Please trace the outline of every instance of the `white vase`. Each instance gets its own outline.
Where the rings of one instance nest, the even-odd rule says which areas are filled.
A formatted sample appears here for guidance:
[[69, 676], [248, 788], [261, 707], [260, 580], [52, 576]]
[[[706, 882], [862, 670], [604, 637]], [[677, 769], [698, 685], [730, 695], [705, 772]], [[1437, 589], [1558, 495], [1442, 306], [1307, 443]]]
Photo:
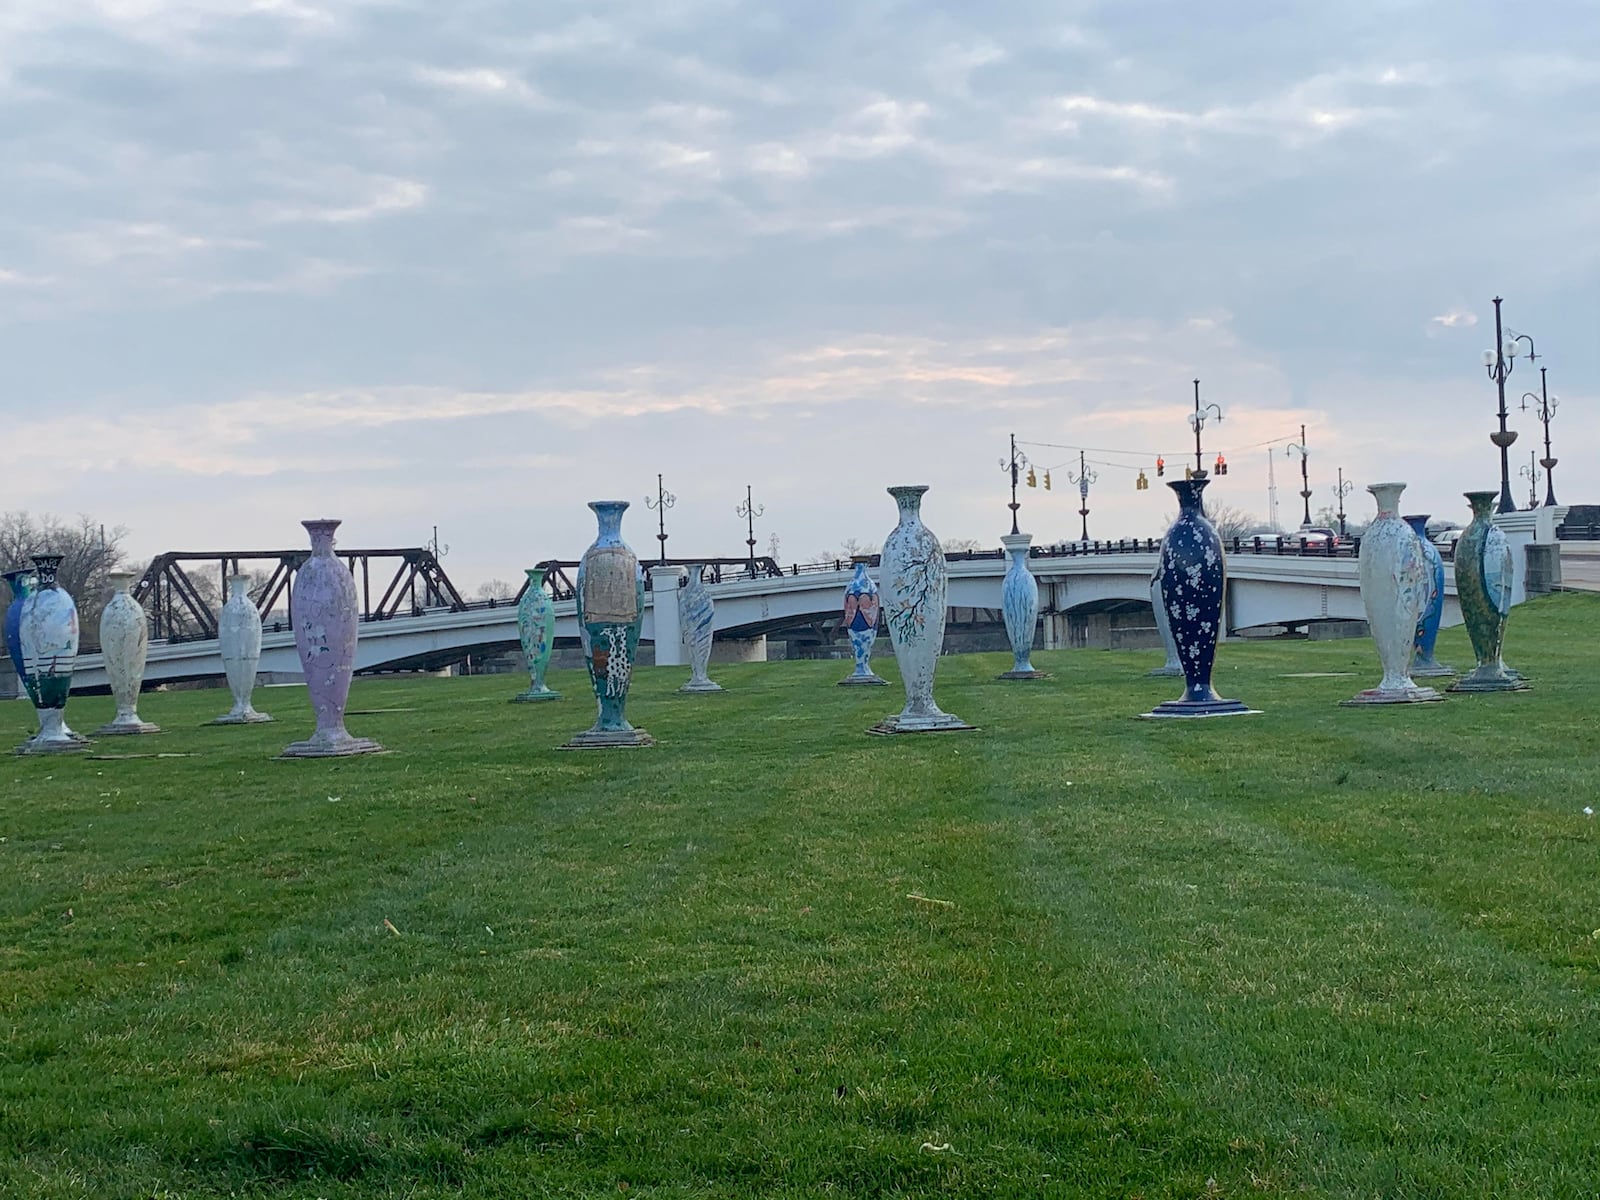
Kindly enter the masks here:
[[210, 722], [214, 726], [271, 722], [273, 717], [253, 709], [252, 698], [262, 646], [262, 625], [258, 611], [249, 594], [250, 578], [245, 575], [231, 575], [228, 579], [228, 596], [219, 616], [218, 627], [219, 650], [233, 703], [229, 712]]
[[1377, 515], [1362, 536], [1359, 550], [1361, 597], [1384, 674], [1377, 688], [1365, 690], [1345, 704], [1384, 704], [1435, 701], [1444, 699], [1435, 689], [1418, 686], [1409, 675], [1419, 617], [1428, 601], [1429, 585], [1426, 560], [1413, 530], [1398, 516], [1398, 502], [1406, 484], [1393, 482], [1368, 485], [1377, 505]]
[[722, 692], [724, 688], [708, 678], [707, 669], [714, 639], [714, 603], [704, 581], [704, 564], [691, 564], [687, 570], [687, 582], [682, 594], [680, 611], [684, 638], [690, 652], [691, 679], [677, 690], [688, 693]]
[[23, 661], [23, 678], [39, 722], [39, 731], [16, 750], [20, 754], [43, 754], [85, 751], [89, 741], [72, 731], [64, 719], [80, 637], [78, 613], [73, 597], [57, 584], [57, 572], [64, 556], [50, 554], [32, 556], [36, 577], [35, 589], [24, 598], [19, 614], [19, 646]]
[[128, 592], [127, 587], [134, 577], [132, 573], [116, 572], [107, 576], [114, 593], [100, 616], [99, 631], [102, 657], [111, 691], [116, 703], [116, 714], [112, 721], [96, 729], [96, 735], [135, 735], [159, 733], [159, 726], [140, 719], [137, 709], [148, 653], [148, 621], [144, 610]]
[[899, 509], [900, 523], [889, 533], [882, 548], [879, 588], [882, 609], [906, 692], [906, 703], [902, 712], [879, 723], [871, 732], [886, 734], [972, 729], [964, 720], [940, 710], [933, 700], [933, 680], [944, 637], [948, 585], [946, 560], [937, 537], [921, 522], [920, 507], [927, 485], [889, 487]]
[[1162, 593], [1159, 565], [1150, 582], [1151, 599], [1155, 622], [1167, 655], [1165, 665], [1150, 670], [1147, 675], [1157, 677], [1174, 677], [1183, 675], [1182, 664]]
[[1002, 543], [1011, 560], [1001, 585], [1002, 612], [1014, 659], [1012, 668], [998, 677], [1006, 680], [1046, 678], [1046, 674], [1035, 669], [1031, 663], [1031, 651], [1038, 619], [1039, 587], [1029, 565], [1032, 534], [1018, 533], [1002, 537]]

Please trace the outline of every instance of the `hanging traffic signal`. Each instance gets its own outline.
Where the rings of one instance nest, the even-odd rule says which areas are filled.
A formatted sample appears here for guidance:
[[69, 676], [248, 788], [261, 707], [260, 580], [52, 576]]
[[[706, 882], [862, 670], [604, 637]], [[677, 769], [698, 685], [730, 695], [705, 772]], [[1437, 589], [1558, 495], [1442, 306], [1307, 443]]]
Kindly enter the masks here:
[[1027, 476], [1026, 483], [1028, 487], [1032, 488], [1037, 487], [1037, 476], [1034, 468], [1030, 466]]
[[1224, 456], [1219, 453], [1216, 460], [1215, 467], [1215, 474], [1219, 476], [1228, 474], [1228, 468]]
[[1136, 480], [1136, 490], [1148, 490], [1149, 486], [1149, 482], [1142, 468]]
[[1156, 470], [1157, 476], [1164, 476], [1164, 459], [1158, 456], [1156, 463]]
[[1045, 490], [1051, 490], [1051, 478], [1049, 470], [1046, 470], [1043, 477], [1043, 485]]

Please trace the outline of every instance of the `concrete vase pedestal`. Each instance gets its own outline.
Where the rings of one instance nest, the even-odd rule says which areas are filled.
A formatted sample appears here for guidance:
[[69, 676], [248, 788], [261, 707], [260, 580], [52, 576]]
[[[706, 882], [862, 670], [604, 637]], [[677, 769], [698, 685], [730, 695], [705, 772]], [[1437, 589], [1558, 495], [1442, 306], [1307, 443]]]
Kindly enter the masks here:
[[1158, 566], [1150, 581], [1151, 602], [1156, 625], [1166, 651], [1166, 663], [1147, 672], [1149, 677], [1178, 677], [1183, 675], [1183, 669], [1161, 591], [1161, 574]]
[[527, 586], [518, 604], [517, 619], [520, 643], [531, 678], [530, 688], [511, 697], [512, 702], [527, 703], [560, 699], [560, 694], [546, 686], [545, 677], [552, 652], [555, 621], [554, 605], [544, 586], [545, 568], [527, 568]]
[[102, 611], [99, 624], [100, 642], [106, 673], [117, 708], [115, 718], [94, 731], [96, 736], [142, 735], [160, 733], [160, 726], [142, 720], [136, 711], [148, 654], [148, 622], [145, 612], [126, 589], [134, 577], [130, 572], [116, 572], [109, 575], [113, 596]]
[[838, 686], [888, 686], [888, 681], [873, 673], [870, 662], [880, 615], [879, 587], [867, 572], [870, 556], [853, 556], [853, 575], [845, 590], [842, 622], [850, 640], [854, 661], [853, 673], [838, 682]]
[[1377, 505], [1377, 514], [1361, 538], [1359, 561], [1361, 598], [1383, 671], [1379, 686], [1362, 691], [1342, 704], [1357, 706], [1440, 701], [1444, 698], [1434, 688], [1417, 685], [1409, 674], [1419, 622], [1428, 605], [1430, 591], [1426, 559], [1414, 531], [1398, 515], [1398, 502], [1405, 483], [1390, 482], [1368, 485]]
[[23, 600], [19, 615], [19, 644], [23, 661], [22, 676], [39, 722], [39, 731], [17, 748], [16, 753], [24, 755], [82, 752], [88, 748], [88, 740], [73, 732], [64, 720], [80, 634], [78, 614], [74, 599], [56, 583], [56, 577], [63, 555], [37, 555], [32, 558], [37, 585]]
[[228, 595], [219, 615], [218, 626], [219, 651], [233, 703], [229, 712], [211, 721], [210, 725], [237, 725], [272, 722], [272, 716], [253, 709], [253, 696], [261, 652], [262, 628], [259, 613], [249, 594], [250, 576], [235, 574], [228, 577]]
[[1011, 560], [1002, 583], [1002, 612], [1014, 659], [1012, 668], [997, 677], [1003, 680], [1024, 680], [1048, 678], [1047, 673], [1035, 669], [1031, 663], [1031, 650], [1038, 619], [1039, 589], [1029, 565], [1032, 534], [1019, 533], [1003, 536], [1002, 543]]
[[688, 568], [686, 585], [682, 591], [680, 609], [684, 640], [688, 643], [690, 653], [691, 679], [677, 690], [682, 693], [716, 693], [724, 690], [720, 685], [709, 679], [707, 673], [714, 637], [714, 602], [704, 582], [704, 564], [693, 564]]
[[636, 553], [620, 538], [620, 524], [629, 502], [615, 500], [589, 502], [598, 522], [598, 536], [580, 561], [576, 582], [576, 602], [580, 636], [598, 709], [596, 723], [558, 748], [568, 750], [651, 746], [655, 740], [644, 730], [635, 728], [626, 719], [625, 711], [642, 623], [645, 580]]
[[1457, 542], [1454, 563], [1458, 600], [1476, 658], [1476, 666], [1446, 690], [1453, 692], [1485, 692], [1525, 690], [1530, 684], [1503, 663], [1502, 650], [1505, 626], [1511, 606], [1515, 582], [1513, 556], [1505, 535], [1492, 521], [1492, 506], [1498, 498], [1498, 492], [1482, 491], [1465, 493], [1474, 517]]

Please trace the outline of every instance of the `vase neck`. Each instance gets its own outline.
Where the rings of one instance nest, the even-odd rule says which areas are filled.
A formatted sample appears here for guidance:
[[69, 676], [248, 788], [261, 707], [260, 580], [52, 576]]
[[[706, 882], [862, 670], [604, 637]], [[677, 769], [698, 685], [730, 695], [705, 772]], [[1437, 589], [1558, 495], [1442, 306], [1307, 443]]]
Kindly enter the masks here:
[[620, 541], [620, 527], [623, 514], [629, 506], [629, 501], [608, 500], [590, 502], [589, 506], [596, 515], [598, 530], [597, 541], [603, 543]]
[[923, 496], [928, 489], [928, 485], [904, 485], [887, 488], [888, 493], [896, 500], [899, 513], [899, 525], [903, 527], [907, 525], [920, 522], [920, 508]]
[[230, 575], [228, 578], [227, 599], [231, 600], [237, 597], [243, 597], [247, 599], [251, 580], [248, 575]]
[[332, 519], [305, 520], [302, 523], [309, 535], [312, 553], [316, 557], [332, 557], [335, 543], [335, 531], [342, 522]]
[[1426, 527], [1431, 514], [1422, 514], [1418, 515], [1407, 515], [1402, 518], [1420, 538], [1426, 540], [1427, 536]]
[[1493, 506], [1498, 496], [1498, 492], [1483, 491], [1464, 493], [1474, 518], [1488, 518], [1492, 516]]
[[1393, 519], [1398, 517], [1399, 498], [1406, 485], [1398, 482], [1369, 484], [1367, 490], [1373, 495], [1377, 510], [1377, 519]]
[[545, 579], [546, 571], [544, 568], [527, 568], [525, 571], [528, 582], [529, 589], [542, 588]]
[[35, 589], [40, 591], [55, 588], [57, 584], [57, 575], [63, 556], [53, 555], [34, 556]]

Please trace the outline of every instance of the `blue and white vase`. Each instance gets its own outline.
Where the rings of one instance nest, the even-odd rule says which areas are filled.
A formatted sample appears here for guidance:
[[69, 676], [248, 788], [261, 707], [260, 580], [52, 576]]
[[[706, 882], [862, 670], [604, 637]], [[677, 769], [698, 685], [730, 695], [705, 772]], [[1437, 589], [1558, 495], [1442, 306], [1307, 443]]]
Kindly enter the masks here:
[[876, 638], [880, 611], [878, 586], [868, 573], [870, 556], [855, 556], [852, 560], [854, 574], [845, 589], [842, 622], [849, 638], [854, 658], [854, 672], [838, 682], [842, 686], [887, 686], [889, 682], [872, 672], [870, 661]]
[[32, 568], [19, 568], [4, 572], [3, 577], [9, 587], [10, 599], [4, 615], [4, 639], [7, 652], [18, 678], [19, 686], [26, 692], [27, 684], [23, 661], [20, 636], [20, 618], [24, 600], [31, 591], [34, 582]]
[[1002, 583], [1002, 613], [1014, 660], [1012, 668], [1000, 675], [999, 679], [1037, 679], [1046, 677], [1044, 672], [1036, 670], [1031, 663], [1031, 651], [1038, 619], [1039, 591], [1038, 584], [1029, 566], [1032, 534], [1018, 533], [1002, 537], [1002, 543], [1011, 560]]
[[563, 749], [603, 748], [653, 745], [653, 737], [628, 723], [625, 712], [642, 622], [645, 579], [636, 554], [620, 537], [620, 522], [630, 502], [612, 500], [589, 502], [597, 518], [598, 536], [582, 557], [576, 578], [576, 604], [580, 637], [598, 709], [596, 724], [563, 745]]
[[687, 579], [680, 601], [680, 619], [682, 623], [682, 635], [690, 650], [691, 679], [677, 690], [686, 693], [720, 692], [725, 689], [708, 678], [707, 671], [714, 638], [714, 603], [704, 580], [705, 564], [691, 564], [687, 570]]
[[1182, 699], [1165, 702], [1143, 716], [1159, 718], [1191, 718], [1247, 714], [1254, 711], [1238, 701], [1219, 697], [1211, 683], [1217, 644], [1222, 634], [1226, 567], [1221, 537], [1203, 512], [1202, 493], [1210, 480], [1202, 474], [1189, 479], [1170, 481], [1181, 509], [1163, 539], [1160, 555], [1160, 590], [1184, 674], [1186, 688]]
[[512, 702], [537, 702], [559, 699], [561, 695], [547, 687], [545, 677], [553, 648], [555, 613], [553, 601], [544, 588], [545, 568], [526, 568], [527, 584], [517, 608], [517, 621], [520, 643], [531, 678], [530, 688], [512, 697]]
[[1447, 676], [1455, 674], [1454, 669], [1435, 660], [1435, 646], [1441, 623], [1445, 597], [1445, 574], [1442, 558], [1437, 547], [1428, 537], [1426, 527], [1430, 514], [1404, 516], [1404, 520], [1416, 534], [1424, 557], [1428, 588], [1427, 603], [1417, 623], [1414, 641], [1414, 656], [1411, 674], [1414, 678]]
[[21, 754], [74, 752], [84, 750], [88, 743], [67, 726], [64, 718], [80, 637], [78, 612], [73, 598], [57, 584], [57, 574], [63, 555], [39, 555], [33, 557], [37, 588], [24, 599], [19, 618], [19, 635], [25, 683], [39, 721], [39, 731], [16, 751]]
[[937, 662], [942, 650], [947, 617], [948, 567], [939, 539], [921, 522], [920, 507], [926, 484], [887, 488], [899, 508], [899, 523], [884, 541], [881, 559], [880, 593], [884, 617], [906, 692], [906, 705], [900, 714], [885, 718], [869, 732], [887, 734], [963, 730], [974, 728], [959, 718], [940, 710], [933, 700], [933, 683]]
[[1511, 547], [1503, 531], [1493, 523], [1493, 507], [1497, 494], [1486, 490], [1465, 493], [1474, 517], [1457, 541], [1454, 556], [1454, 574], [1458, 601], [1476, 659], [1476, 666], [1447, 690], [1457, 692], [1523, 690], [1530, 684], [1503, 662], [1502, 652], [1505, 627], [1511, 607], [1515, 567]]
[[1443, 700], [1442, 696], [1432, 688], [1417, 685], [1409, 674], [1419, 621], [1428, 604], [1429, 582], [1426, 561], [1414, 531], [1398, 517], [1398, 502], [1405, 483], [1391, 482], [1368, 485], [1377, 505], [1377, 514], [1361, 537], [1359, 559], [1361, 596], [1368, 623], [1384, 671], [1378, 687], [1364, 690], [1345, 703], [1354, 705], [1408, 703]]
[[1146, 675], [1154, 677], [1178, 677], [1184, 673], [1161, 591], [1161, 575], [1159, 561], [1150, 581], [1151, 603], [1156, 626], [1166, 652], [1166, 661], [1162, 666], [1151, 669]]

